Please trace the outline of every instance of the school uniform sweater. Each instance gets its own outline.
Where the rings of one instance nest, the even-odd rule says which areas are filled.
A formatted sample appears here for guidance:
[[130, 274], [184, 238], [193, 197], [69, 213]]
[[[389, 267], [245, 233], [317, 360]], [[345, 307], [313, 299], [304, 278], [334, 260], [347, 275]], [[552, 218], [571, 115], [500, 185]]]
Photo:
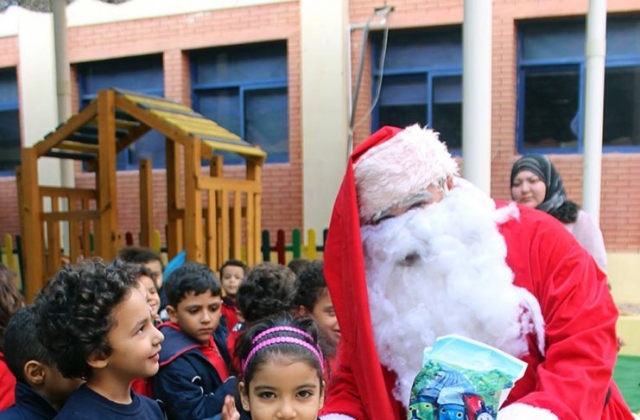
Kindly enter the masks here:
[[92, 390], [85, 385], [83, 385], [71, 395], [61, 410], [55, 418], [57, 420], [118, 420], [125, 419], [148, 420], [164, 420], [164, 416], [157, 402], [150, 399], [131, 392], [132, 402], [129, 404], [122, 404], [116, 403], [108, 399]]

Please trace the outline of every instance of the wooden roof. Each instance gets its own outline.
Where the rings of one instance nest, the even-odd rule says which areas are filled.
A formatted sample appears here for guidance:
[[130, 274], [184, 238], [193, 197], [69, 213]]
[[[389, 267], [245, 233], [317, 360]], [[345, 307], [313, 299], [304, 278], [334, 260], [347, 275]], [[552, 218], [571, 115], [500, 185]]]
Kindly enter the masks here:
[[[184, 105], [164, 98], [114, 88], [115, 102], [115, 135], [117, 152], [122, 151], [152, 129], [175, 141], [183, 144], [189, 141], [201, 141], [203, 145], [203, 155], [210, 156], [214, 150], [232, 152], [247, 158], [265, 159], [266, 153], [258, 147], [243, 140], [237, 135]], [[97, 97], [88, 105], [33, 146], [37, 150], [39, 158], [43, 156], [88, 161], [95, 160], [98, 155], [98, 140], [99, 136], [98, 121], [99, 106]]]

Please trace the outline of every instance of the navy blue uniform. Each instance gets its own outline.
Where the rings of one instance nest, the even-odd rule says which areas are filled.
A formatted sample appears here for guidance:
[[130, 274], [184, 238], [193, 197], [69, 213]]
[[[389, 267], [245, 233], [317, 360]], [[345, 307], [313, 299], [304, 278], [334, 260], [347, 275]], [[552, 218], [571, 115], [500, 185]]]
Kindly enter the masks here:
[[[171, 326], [164, 325], [159, 328], [165, 336], [160, 355], [160, 370], [152, 380], [153, 397], [161, 402], [169, 420], [197, 420], [213, 417], [222, 411], [225, 395], [231, 395], [238, 398], [237, 379], [231, 376], [224, 382], [212, 364], [201, 351], [202, 345], [189, 336]], [[219, 328], [214, 336], [216, 345], [227, 365], [229, 364], [228, 352], [226, 348], [226, 334], [221, 332], [227, 330]]]
[[41, 394], [37, 392], [27, 384], [17, 381], [15, 391], [15, 401], [14, 405], [0, 413], [0, 420], [51, 420], [56, 416], [57, 412], [48, 400]]
[[94, 420], [98, 419], [103, 420], [135, 419], [140, 420], [164, 420], [164, 416], [157, 402], [143, 396], [131, 392], [132, 398], [132, 403], [128, 404], [118, 404], [106, 398], [84, 385], [72, 394], [55, 418], [57, 420]]

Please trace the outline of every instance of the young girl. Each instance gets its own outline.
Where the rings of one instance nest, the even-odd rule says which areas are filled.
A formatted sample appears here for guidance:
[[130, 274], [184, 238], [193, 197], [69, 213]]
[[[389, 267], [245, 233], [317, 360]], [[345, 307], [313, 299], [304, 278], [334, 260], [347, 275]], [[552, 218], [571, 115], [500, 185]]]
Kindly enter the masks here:
[[4, 343], [4, 332], [11, 317], [23, 304], [22, 298], [14, 282], [15, 276], [4, 264], [0, 263], [0, 410], [4, 410], [14, 403], [14, 390], [16, 383], [16, 379], [9, 370], [4, 359], [3, 351]]
[[284, 314], [263, 320], [251, 326], [238, 340], [236, 352], [242, 362], [242, 374], [239, 386], [243, 408], [250, 413], [253, 420], [264, 420], [278, 418], [296, 418], [296, 420], [316, 420], [324, 401], [323, 357], [317, 341], [318, 334], [314, 320], [307, 318], [294, 319], [290, 314]]

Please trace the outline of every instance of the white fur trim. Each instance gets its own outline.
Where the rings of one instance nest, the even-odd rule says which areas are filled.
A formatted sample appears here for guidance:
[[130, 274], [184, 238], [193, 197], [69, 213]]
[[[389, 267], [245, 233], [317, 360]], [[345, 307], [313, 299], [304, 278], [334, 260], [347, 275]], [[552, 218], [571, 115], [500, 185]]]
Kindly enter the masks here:
[[356, 419], [349, 416], [341, 414], [328, 414], [320, 417], [321, 420], [354, 420]]
[[443, 143], [439, 141], [437, 133], [430, 129], [423, 129], [416, 124], [401, 131], [389, 140], [365, 152], [354, 165], [354, 173], [356, 188], [358, 196], [360, 219], [364, 222], [369, 221], [375, 214], [399, 204], [404, 199], [413, 194], [424, 191], [429, 185], [437, 183], [457, 174], [458, 166]]
[[558, 420], [558, 417], [553, 413], [547, 409], [519, 403], [509, 405], [509, 406], [499, 410], [497, 420]]

